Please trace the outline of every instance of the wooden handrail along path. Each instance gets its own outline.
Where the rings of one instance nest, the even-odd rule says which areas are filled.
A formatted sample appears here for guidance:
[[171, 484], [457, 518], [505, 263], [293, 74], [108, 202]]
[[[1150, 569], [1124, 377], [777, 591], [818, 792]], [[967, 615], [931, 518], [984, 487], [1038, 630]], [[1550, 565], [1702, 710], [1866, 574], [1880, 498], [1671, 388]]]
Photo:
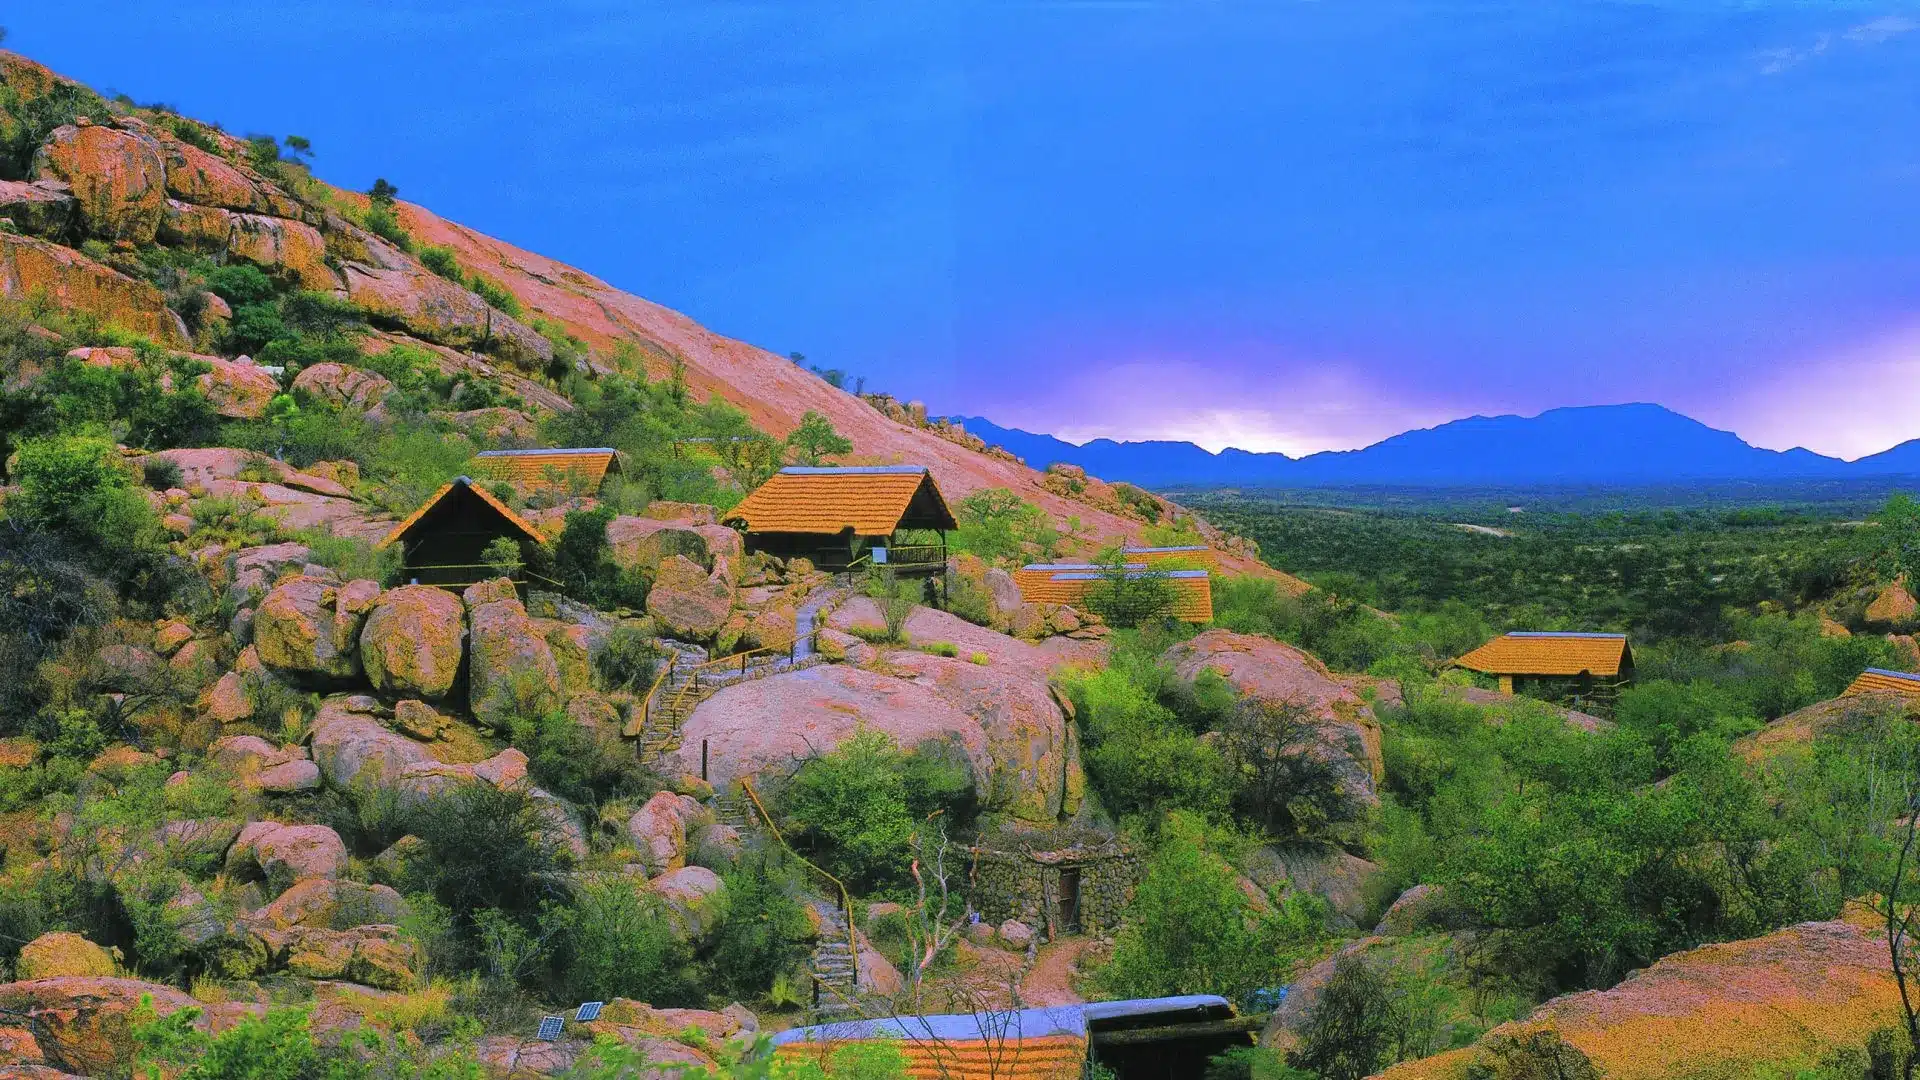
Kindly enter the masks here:
[[847, 933], [847, 943], [852, 961], [852, 975], [854, 986], [858, 986], [859, 951], [857, 937], [853, 923], [853, 911], [849, 892], [841, 880], [805, 858], [793, 849], [777, 826], [749, 780], [742, 778], [739, 782], [769, 832], [786, 852], [799, 863], [814, 872], [831, 885], [837, 893], [841, 912]]
[[738, 682], [758, 667], [775, 669], [793, 665], [814, 655], [821, 624], [820, 614], [843, 598], [838, 589], [824, 589], [801, 605], [796, 614], [796, 631], [790, 639], [684, 667], [672, 660], [664, 664], [641, 702], [641, 721], [636, 730], [642, 742], [637, 750], [642, 757], [660, 757], [678, 748], [681, 729], [694, 707], [720, 689]]

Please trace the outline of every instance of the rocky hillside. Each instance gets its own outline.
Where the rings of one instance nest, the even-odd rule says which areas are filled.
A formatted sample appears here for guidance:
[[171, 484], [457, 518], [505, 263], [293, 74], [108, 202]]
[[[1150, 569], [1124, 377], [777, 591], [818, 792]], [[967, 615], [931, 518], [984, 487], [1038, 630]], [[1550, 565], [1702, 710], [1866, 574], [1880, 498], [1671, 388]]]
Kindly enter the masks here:
[[[12, 225], [0, 238], [0, 296], [43, 295], [170, 347], [188, 348], [221, 313], [197, 292], [170, 295], [131, 272], [131, 254], [157, 244], [255, 265], [351, 303], [381, 330], [377, 345], [414, 341], [434, 348], [447, 368], [502, 382], [533, 409], [567, 410], [572, 403], [538, 377], [551, 370], [558, 341], [566, 364], [611, 372], [617, 351], [657, 379], [680, 377], [698, 395], [709, 394], [741, 408], [756, 426], [779, 438], [809, 412], [818, 412], [855, 445], [847, 464], [926, 464], [953, 501], [984, 488], [1008, 488], [1064, 524], [1077, 518], [1086, 548], [1143, 536], [1144, 528], [1187, 513], [1134, 487], [1113, 488], [1069, 466], [1043, 475], [943, 424], [927, 424], [924, 408], [884, 410], [771, 353], [708, 331], [690, 318], [618, 290], [584, 272], [476, 232], [412, 204], [393, 204], [398, 227], [370, 228], [370, 199], [321, 183], [290, 162], [255, 161], [253, 145], [185, 118], [107, 103], [22, 56], [0, 52], [0, 75], [8, 98], [22, 103], [11, 133], [18, 179], [0, 180], [0, 217]], [[1197, 523], [1234, 571], [1269, 574], [1249, 545]], [[427, 251], [459, 265], [423, 265]]]

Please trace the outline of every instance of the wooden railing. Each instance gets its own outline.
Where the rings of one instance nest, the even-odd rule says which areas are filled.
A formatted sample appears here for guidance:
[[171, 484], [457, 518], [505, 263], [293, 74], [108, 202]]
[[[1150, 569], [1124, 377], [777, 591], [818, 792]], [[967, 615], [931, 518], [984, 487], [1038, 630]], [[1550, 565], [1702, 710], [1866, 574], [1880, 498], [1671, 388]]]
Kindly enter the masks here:
[[[692, 694], [697, 694], [702, 685], [702, 675], [733, 669], [744, 675], [758, 661], [794, 658], [801, 638], [797, 635], [785, 643], [764, 646], [704, 662], [682, 670], [669, 661], [650, 687], [643, 705], [643, 719], [651, 719], [657, 706], [662, 705], [671, 713], [676, 715]], [[656, 703], [660, 692], [665, 688], [677, 670], [686, 679], [665, 703]], [[816, 643], [819, 629], [817, 625], [805, 640]]]
[[840, 908], [846, 927], [853, 983], [858, 988], [860, 955], [850, 896], [842, 881], [802, 856], [792, 847], [778, 828], [749, 780], [742, 778], [739, 782], [768, 829], [783, 849], [798, 862], [830, 884], [837, 893]]
[[530, 581], [536, 581], [558, 590], [565, 589], [560, 583], [523, 568], [510, 573], [504, 573], [491, 564], [430, 564], [403, 566], [402, 573], [410, 577], [416, 576], [425, 571], [456, 571], [469, 572], [472, 579], [454, 582], [425, 581], [420, 583], [446, 589], [462, 589], [481, 582], [506, 577], [517, 585], [523, 585]]

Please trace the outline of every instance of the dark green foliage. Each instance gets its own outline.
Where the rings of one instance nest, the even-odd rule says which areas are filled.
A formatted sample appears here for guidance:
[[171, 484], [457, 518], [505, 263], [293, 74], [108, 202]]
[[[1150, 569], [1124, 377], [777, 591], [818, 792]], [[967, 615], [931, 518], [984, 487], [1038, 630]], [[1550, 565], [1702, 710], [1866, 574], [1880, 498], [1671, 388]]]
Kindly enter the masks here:
[[1150, 829], [1169, 810], [1188, 810], [1210, 818], [1224, 815], [1232, 795], [1229, 777], [1218, 748], [1199, 739], [1196, 725], [1160, 700], [1161, 674], [1151, 661], [1130, 665], [1123, 660], [1104, 670], [1078, 677], [1067, 685], [1082, 729], [1084, 767], [1107, 810]]
[[778, 976], [789, 972], [809, 954], [810, 922], [800, 902], [794, 898], [797, 887], [790, 870], [772, 858], [752, 858], [725, 875], [726, 917], [717, 931], [708, 961], [723, 993], [737, 1000], [751, 1000], [765, 993]]
[[553, 577], [569, 595], [604, 609], [626, 608], [639, 609], [645, 606], [648, 582], [636, 572], [621, 569], [613, 560], [605, 529], [615, 514], [612, 508], [603, 506], [589, 511], [571, 511], [567, 514], [561, 536], [553, 545], [552, 562]]
[[[1706, 503], [1686, 508], [1593, 509], [1589, 504], [1536, 492], [1474, 502], [1446, 503], [1427, 493], [1414, 502], [1361, 509], [1301, 504], [1311, 493], [1289, 493], [1290, 503], [1249, 496], [1199, 495], [1187, 500], [1217, 525], [1255, 539], [1274, 564], [1345, 598], [1404, 615], [1437, 613], [1462, 600], [1490, 624], [1489, 629], [1628, 630], [1639, 644], [1655, 639], [1732, 640], [1728, 612], [1753, 609], [1765, 600], [1792, 608], [1830, 596], [1864, 560], [1881, 566], [1881, 580], [1891, 580], [1896, 558], [1881, 555], [1893, 530], [1846, 526], [1860, 511], [1858, 495], [1830, 507], [1717, 506]], [[1505, 537], [1462, 529], [1460, 521], [1511, 532]], [[1522, 514], [1506, 512], [1509, 500], [1527, 504]], [[1615, 493], [1612, 507], [1638, 496]], [[1359, 499], [1357, 492], [1319, 497]]]
[[463, 273], [451, 248], [431, 245], [424, 245], [417, 250], [416, 256], [427, 269], [436, 274], [457, 283], [464, 283]]
[[608, 636], [600, 651], [594, 656], [594, 670], [599, 687], [606, 692], [645, 690], [653, 680], [665, 655], [653, 638], [632, 627], [622, 626], [615, 628]]
[[669, 382], [652, 382], [622, 375], [609, 375], [594, 379], [570, 378], [565, 387], [578, 406], [570, 412], [555, 414], [543, 421], [541, 435], [548, 446], [610, 446], [622, 452], [628, 489], [641, 499], [659, 498], [730, 506], [740, 495], [722, 487], [712, 474], [715, 465], [750, 473], [751, 467], [771, 465], [771, 442], [755, 431], [740, 412], [719, 399], [693, 404]]
[[993, 564], [1020, 564], [1049, 556], [1058, 536], [1045, 512], [1007, 489], [993, 488], [973, 492], [960, 501], [954, 509], [959, 528], [952, 538], [955, 549], [970, 552]]
[[426, 842], [422, 854], [408, 864], [415, 890], [429, 892], [453, 914], [464, 932], [478, 938], [477, 913], [494, 910], [510, 920], [528, 921], [545, 905], [567, 900], [566, 872], [572, 863], [562, 836], [545, 808], [522, 788], [500, 789], [485, 783], [462, 784], [433, 799], [406, 818], [406, 829]]
[[[1233, 791], [1231, 802], [1237, 818], [1286, 843], [1326, 839], [1332, 830], [1363, 820], [1367, 808], [1355, 798], [1324, 751], [1325, 730], [1310, 706], [1250, 698], [1240, 701], [1220, 731], [1218, 742]], [[1358, 745], [1342, 748], [1352, 760], [1365, 760], [1364, 748]]]
[[705, 1003], [705, 993], [690, 950], [674, 927], [660, 898], [640, 895], [630, 884], [620, 882], [583, 888], [570, 905], [554, 913], [562, 931], [563, 955], [557, 969], [569, 996], [578, 1000], [609, 1000], [617, 995], [664, 1007], [696, 1006]]
[[[1550, 989], [1603, 986], [1665, 954], [1710, 940], [1754, 936], [1788, 922], [1834, 915], [1841, 898], [1818, 884], [1850, 858], [1840, 837], [1875, 829], [1864, 809], [1841, 825], [1824, 806], [1860, 805], [1853, 796], [1784, 797], [1772, 779], [1745, 771], [1710, 723], [1680, 736], [1663, 706], [1674, 692], [1660, 687], [1632, 712], [1666, 747], [1659, 750], [1637, 726], [1590, 734], [1537, 705], [1517, 704], [1496, 725], [1482, 711], [1415, 687], [1404, 708], [1384, 710], [1388, 804], [1374, 855], [1406, 884], [1420, 879], [1438, 883], [1479, 922], [1503, 931], [1501, 942]], [[1802, 777], [1785, 788], [1796, 791], [1812, 782]]]
[[237, 262], [219, 266], [206, 275], [206, 288], [237, 308], [244, 305], [268, 301], [275, 296], [277, 290], [272, 280], [260, 269], [249, 264]]
[[1109, 964], [1098, 975], [1103, 988], [1119, 997], [1150, 997], [1194, 993], [1218, 993], [1245, 1002], [1255, 990], [1285, 983], [1323, 934], [1323, 917], [1314, 905], [1297, 897], [1259, 911], [1240, 887], [1235, 869], [1213, 847], [1203, 822], [1191, 815], [1173, 814], [1127, 912]]
[[1308, 1070], [1324, 1080], [1363, 1080], [1391, 1061], [1394, 1020], [1387, 981], [1357, 957], [1338, 960], [1320, 1001], [1308, 1018], [1299, 1048], [1288, 1055], [1288, 1064]]
[[928, 745], [911, 754], [902, 752], [886, 734], [864, 728], [831, 752], [808, 759], [780, 795], [785, 829], [826, 868], [860, 891], [898, 887], [904, 884], [911, 854], [909, 841], [919, 823], [936, 812], [953, 819], [955, 827], [964, 826], [971, 811], [972, 779], [964, 765], [953, 762], [940, 746]]
[[640, 767], [629, 744], [623, 743], [616, 734], [587, 728], [562, 711], [541, 716], [517, 718], [511, 724], [510, 741], [528, 755], [528, 772], [539, 786], [577, 804], [591, 808], [611, 799], [652, 793], [651, 777]]
[[142, 480], [148, 488], [158, 491], [165, 491], [183, 486], [184, 480], [182, 472], [178, 465], [171, 461], [157, 458], [151, 458], [142, 464]]

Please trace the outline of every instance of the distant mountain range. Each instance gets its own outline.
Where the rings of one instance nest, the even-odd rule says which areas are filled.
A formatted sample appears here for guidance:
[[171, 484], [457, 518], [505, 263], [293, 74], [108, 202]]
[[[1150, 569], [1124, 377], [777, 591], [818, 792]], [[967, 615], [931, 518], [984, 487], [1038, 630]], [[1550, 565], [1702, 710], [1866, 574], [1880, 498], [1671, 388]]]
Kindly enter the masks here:
[[1552, 409], [1537, 416], [1476, 416], [1400, 434], [1358, 450], [1321, 452], [1299, 458], [1228, 448], [1216, 454], [1188, 442], [1095, 440], [1079, 446], [1048, 435], [1001, 427], [978, 417], [951, 417], [988, 443], [1000, 445], [1040, 470], [1055, 462], [1074, 463], [1097, 477], [1153, 487], [1192, 485], [1348, 486], [1635, 485], [1701, 481], [1827, 479], [1920, 474], [1920, 438], [1851, 462], [1799, 448], [1779, 452], [1752, 446], [1733, 433], [1716, 429], [1656, 404], [1634, 403]]

